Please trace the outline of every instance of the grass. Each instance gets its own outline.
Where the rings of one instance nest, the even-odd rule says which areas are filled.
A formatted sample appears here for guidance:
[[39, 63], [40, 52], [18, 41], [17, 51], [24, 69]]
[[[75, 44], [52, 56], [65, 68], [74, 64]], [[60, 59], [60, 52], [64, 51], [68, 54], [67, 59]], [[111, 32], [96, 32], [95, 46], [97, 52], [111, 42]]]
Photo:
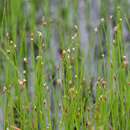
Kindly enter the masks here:
[[[3, 0], [0, 6], [0, 109], [3, 115], [0, 115], [0, 129], [3, 130], [87, 130], [130, 130], [130, 75], [128, 59], [129, 53], [126, 51], [129, 44], [124, 33], [125, 27], [128, 33], [130, 28], [129, 19], [129, 5], [127, 0], [122, 1], [115, 0], [111, 1], [111, 5], [108, 7], [109, 2], [106, 0], [101, 0], [101, 5], [98, 9], [99, 13], [97, 17], [98, 24], [95, 27], [92, 15], [92, 1], [88, 0], [83, 5], [85, 13], [82, 15], [85, 17], [80, 19], [78, 14], [82, 14], [79, 9], [79, 5], [81, 1], [75, 0], [72, 2], [67, 0], [62, 3], [62, 1], [46, 0], [32, 0], [28, 1], [18, 0]], [[82, 32], [88, 33], [88, 42], [80, 39], [85, 37]], [[81, 27], [84, 23], [84, 19], [87, 32]], [[83, 47], [87, 44], [87, 48]], [[88, 49], [88, 53], [84, 51]], [[111, 10], [111, 14], [108, 12]]]

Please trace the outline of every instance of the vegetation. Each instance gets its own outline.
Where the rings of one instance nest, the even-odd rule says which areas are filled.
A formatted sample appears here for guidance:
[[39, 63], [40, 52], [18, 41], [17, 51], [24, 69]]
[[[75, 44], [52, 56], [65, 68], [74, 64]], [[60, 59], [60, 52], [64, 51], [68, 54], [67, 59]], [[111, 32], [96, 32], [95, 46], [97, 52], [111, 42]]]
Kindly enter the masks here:
[[130, 83], [129, 56], [129, 48], [130, 36], [129, 32], [130, 27], [129, 10], [130, 2], [126, 0], [72, 0], [0, 0], [0, 82], [0, 130], [130, 130]]

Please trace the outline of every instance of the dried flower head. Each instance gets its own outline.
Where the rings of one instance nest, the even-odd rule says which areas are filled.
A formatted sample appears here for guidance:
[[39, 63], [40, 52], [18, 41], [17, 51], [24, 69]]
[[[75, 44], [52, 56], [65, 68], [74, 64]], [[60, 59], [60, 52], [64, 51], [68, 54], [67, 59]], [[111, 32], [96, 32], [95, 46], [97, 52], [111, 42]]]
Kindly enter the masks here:
[[24, 79], [22, 80], [18, 80], [19, 85], [22, 90], [25, 88], [25, 85], [27, 81], [28, 80]]
[[11, 129], [12, 128], [15, 130], [21, 130], [21, 129], [15, 126], [11, 125]]
[[59, 53], [61, 59], [63, 59], [66, 53], [66, 51], [61, 49], [60, 47], [58, 50], [58, 54]]
[[98, 81], [101, 86], [101, 87], [105, 88], [107, 83], [107, 81], [102, 78]]
[[18, 82], [20, 86], [23, 86], [24, 84], [23, 80], [19, 80]]

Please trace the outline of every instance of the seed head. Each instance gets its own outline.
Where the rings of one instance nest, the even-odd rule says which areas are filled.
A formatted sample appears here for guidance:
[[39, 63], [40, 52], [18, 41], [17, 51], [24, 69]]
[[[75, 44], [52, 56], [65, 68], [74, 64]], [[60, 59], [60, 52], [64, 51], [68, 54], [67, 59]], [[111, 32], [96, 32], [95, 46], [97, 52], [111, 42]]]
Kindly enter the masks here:
[[128, 58], [125, 56], [123, 56], [123, 60], [126, 60]]
[[9, 50], [7, 50], [7, 53], [10, 54], [12, 52]]
[[72, 48], [72, 51], [75, 51], [75, 48]]
[[45, 44], [43, 42], [42, 47], [43, 48], [45, 48]]
[[120, 10], [120, 6], [117, 6], [117, 9]]
[[43, 32], [37, 31], [39, 37], [42, 37], [42, 33]]
[[72, 80], [70, 80], [69, 83], [69, 85], [72, 85]]
[[46, 87], [48, 85], [45, 83], [43, 83], [43, 87]]
[[73, 40], [77, 37], [77, 33], [76, 33], [72, 36], [72, 40]]
[[122, 18], [120, 18], [119, 21], [122, 22]]
[[23, 72], [24, 76], [26, 74], [26, 70], [24, 70]]
[[76, 95], [76, 92], [74, 87], [73, 87], [69, 89], [69, 95], [71, 99], [74, 99]]
[[78, 76], [76, 74], [75, 76], [76, 80]]
[[102, 54], [102, 58], [104, 58], [104, 54]]
[[6, 36], [9, 40], [9, 32], [8, 33], [7, 31]]
[[12, 129], [17, 130], [21, 130], [21, 129], [15, 126], [11, 126]]
[[9, 130], [8, 126], [6, 129], [7, 130]]
[[65, 49], [64, 51], [63, 49], [63, 55], [67, 54], [66, 53]]
[[69, 54], [71, 52], [69, 48], [68, 47], [67, 51]]
[[98, 31], [98, 28], [96, 27], [95, 26], [94, 30], [97, 34]]
[[30, 38], [31, 36], [30, 40], [33, 41], [34, 41], [34, 33], [32, 31], [30, 35], [31, 35]]
[[115, 26], [114, 28], [114, 32], [117, 32], [118, 28], [118, 26]]
[[113, 16], [111, 14], [109, 17], [111, 21], [113, 17]]
[[47, 85], [46, 88], [47, 92], [49, 92], [49, 87]]
[[101, 22], [103, 23], [105, 21], [104, 18], [101, 18]]
[[76, 25], [74, 25], [74, 27], [77, 31], [78, 30], [78, 26]]
[[26, 79], [23, 79], [23, 80], [24, 85], [27, 81]]
[[36, 55], [36, 60], [38, 60], [42, 58], [42, 56], [38, 55], [37, 57]]
[[43, 102], [44, 105], [48, 104], [47, 103], [46, 99], [44, 99]]
[[24, 89], [25, 87], [25, 85], [27, 81], [28, 80], [24, 79], [22, 80], [18, 80], [18, 84], [19, 83], [21, 89]]
[[124, 64], [124, 68], [128, 68], [128, 60], [126, 60], [122, 63]]
[[116, 75], [113, 75], [113, 78], [116, 82], [117, 78]]
[[41, 21], [43, 26], [46, 26], [48, 24], [47, 21], [46, 21], [44, 16], [43, 16]]
[[18, 81], [20, 86], [23, 86], [24, 85], [24, 81], [22, 80], [20, 80]]
[[15, 50], [17, 46], [15, 43], [14, 46]]
[[67, 58], [70, 59], [70, 55], [68, 55]]
[[57, 79], [57, 85], [61, 85], [62, 84], [62, 80], [61, 79]]
[[10, 42], [11, 46], [13, 43], [13, 41], [11, 39]]
[[7, 89], [7, 87], [5, 85], [3, 88], [3, 93], [5, 93]]
[[23, 60], [26, 65], [28, 62], [27, 58], [25, 56]]
[[62, 109], [62, 105], [60, 103], [59, 105], [59, 109], [61, 110]]
[[115, 44], [115, 40], [114, 38], [112, 42]]
[[123, 56], [123, 66], [126, 70], [128, 67], [128, 58], [125, 56]]
[[130, 82], [128, 82], [128, 86], [130, 86]]

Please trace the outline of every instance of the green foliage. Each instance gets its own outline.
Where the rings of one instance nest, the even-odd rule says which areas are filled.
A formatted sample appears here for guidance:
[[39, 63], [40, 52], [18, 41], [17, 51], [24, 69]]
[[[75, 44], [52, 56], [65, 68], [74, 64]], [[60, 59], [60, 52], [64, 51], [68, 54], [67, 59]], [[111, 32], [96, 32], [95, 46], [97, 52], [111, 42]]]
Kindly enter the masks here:
[[[101, 0], [100, 15], [101, 19], [97, 28], [89, 27], [87, 26], [91, 26], [90, 18], [91, 8], [91, 1], [85, 1], [88, 12], [85, 15], [89, 23], [86, 24], [89, 35], [88, 44], [90, 44], [88, 51], [88, 55], [87, 58], [82, 50], [80, 40], [81, 36], [79, 26], [78, 8], [79, 1], [75, 0], [71, 1], [67, 0], [63, 3], [59, 0], [55, 1], [47, 0], [32, 0], [28, 1], [20, 0], [0, 0], [0, 106], [4, 113], [4, 130], [11, 130], [15, 129], [20, 130], [58, 130], [82, 130], [130, 130], [130, 75], [128, 63], [128, 58], [125, 49], [127, 45], [123, 32], [125, 22], [129, 31], [129, 20], [128, 11], [129, 6], [127, 0], [123, 2], [117, 0], [113, 0], [113, 17], [109, 17], [109, 2], [106, 0]], [[92, 60], [97, 61], [94, 69], [92, 66]], [[41, 8], [42, 17], [36, 15]], [[98, 74], [92, 75], [93, 68]], [[96, 45], [98, 51], [97, 53], [94, 49]], [[124, 5], [127, 5], [128, 7], [124, 9]], [[98, 45], [94, 44], [98, 41]], [[124, 15], [124, 11], [127, 13]]]

